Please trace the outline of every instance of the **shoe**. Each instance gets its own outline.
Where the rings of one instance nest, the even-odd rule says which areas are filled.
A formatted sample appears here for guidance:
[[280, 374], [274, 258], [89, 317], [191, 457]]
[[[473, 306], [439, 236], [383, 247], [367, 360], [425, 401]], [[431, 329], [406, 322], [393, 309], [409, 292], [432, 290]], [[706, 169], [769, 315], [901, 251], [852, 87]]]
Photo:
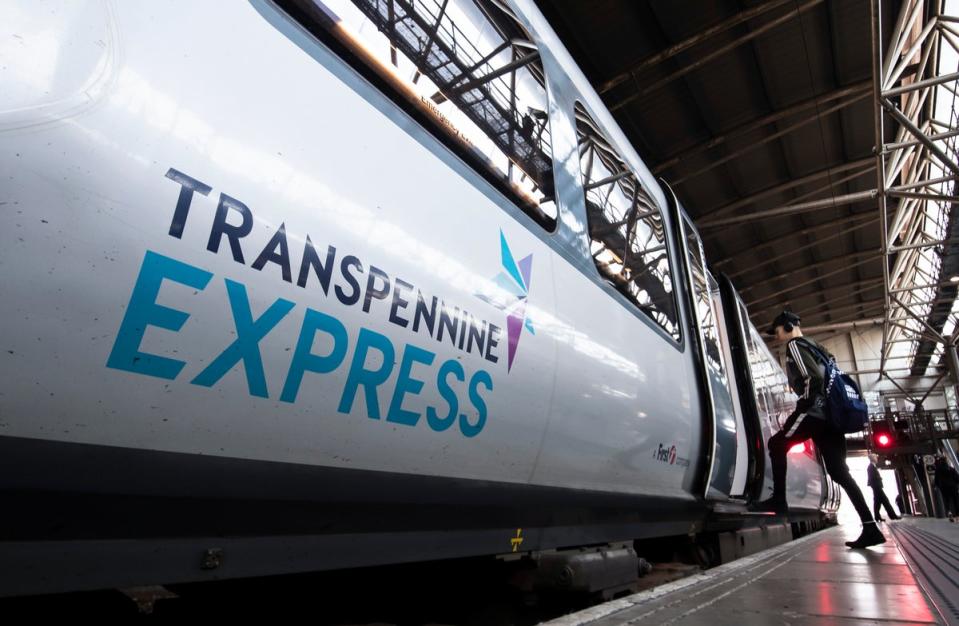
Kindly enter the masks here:
[[845, 542], [847, 546], [854, 549], [862, 549], [867, 547], [885, 543], [886, 539], [875, 523], [867, 523], [863, 525], [863, 530], [859, 538], [854, 541]]
[[893, 520], [900, 520], [901, 518], [901, 516], [894, 516], [889, 519]]
[[773, 496], [764, 500], [750, 504], [748, 508], [750, 512], [770, 512], [779, 515], [788, 515], [788, 506], [785, 498]]

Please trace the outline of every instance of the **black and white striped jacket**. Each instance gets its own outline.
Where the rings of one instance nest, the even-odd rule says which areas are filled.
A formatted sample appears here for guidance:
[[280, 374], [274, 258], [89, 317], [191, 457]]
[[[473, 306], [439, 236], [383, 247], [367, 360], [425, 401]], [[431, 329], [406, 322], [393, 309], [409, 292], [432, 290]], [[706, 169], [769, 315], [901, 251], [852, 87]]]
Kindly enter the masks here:
[[791, 426], [806, 416], [824, 419], [825, 417], [822, 407], [825, 366], [808, 344], [813, 344], [832, 359], [832, 355], [819, 344], [810, 338], [802, 337], [790, 340], [786, 347], [786, 372], [790, 385], [799, 398], [796, 409], [787, 420], [786, 424]]

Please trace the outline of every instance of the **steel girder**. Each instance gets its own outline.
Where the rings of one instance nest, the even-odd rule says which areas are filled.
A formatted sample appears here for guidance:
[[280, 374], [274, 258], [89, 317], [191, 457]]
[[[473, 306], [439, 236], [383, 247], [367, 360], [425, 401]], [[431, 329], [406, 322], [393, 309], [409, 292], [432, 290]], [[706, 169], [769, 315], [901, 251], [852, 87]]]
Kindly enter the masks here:
[[959, 268], [959, 253], [952, 231], [957, 225], [956, 182], [959, 176], [956, 142], [959, 131], [959, 119], [955, 110], [957, 67], [941, 67], [942, 52], [947, 46], [959, 53], [956, 18], [943, 14], [944, 1], [906, 0], [902, 5], [884, 50], [882, 32], [883, 0], [871, 0], [875, 142], [875, 167], [877, 186], [875, 191], [880, 220], [884, 286], [883, 327], [879, 375], [888, 377], [890, 359], [907, 359], [911, 376], [923, 375], [937, 344], [955, 342], [955, 333], [947, 328], [956, 294], [956, 285], [948, 281], [953, 265]]

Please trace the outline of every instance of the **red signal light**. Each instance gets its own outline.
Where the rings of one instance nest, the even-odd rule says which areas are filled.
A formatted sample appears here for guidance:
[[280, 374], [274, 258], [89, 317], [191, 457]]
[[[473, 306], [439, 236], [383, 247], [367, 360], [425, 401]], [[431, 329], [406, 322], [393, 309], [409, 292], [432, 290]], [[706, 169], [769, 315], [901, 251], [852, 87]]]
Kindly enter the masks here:
[[889, 448], [896, 445], [896, 440], [895, 433], [891, 430], [891, 426], [888, 421], [877, 421], [872, 424], [871, 444], [873, 449], [882, 448]]
[[788, 451], [788, 453], [793, 454], [804, 453], [806, 450], [806, 442], [801, 442], [793, 445]]

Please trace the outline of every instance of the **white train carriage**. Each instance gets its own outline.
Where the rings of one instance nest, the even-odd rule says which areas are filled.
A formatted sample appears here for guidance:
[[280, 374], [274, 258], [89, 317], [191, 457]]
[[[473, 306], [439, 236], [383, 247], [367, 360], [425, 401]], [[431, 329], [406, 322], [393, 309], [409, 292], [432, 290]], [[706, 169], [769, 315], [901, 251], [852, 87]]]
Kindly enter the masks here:
[[[188, 581], [591, 545], [704, 530], [716, 502], [738, 506], [770, 489], [763, 443], [790, 407], [781, 372], [758, 338], [730, 285], [724, 299], [706, 264], [697, 233], [674, 198], [656, 182], [530, 0], [359, 0], [327, 6], [316, 0], [152, 4], [91, 1], [63, 3], [13, 2], [0, 6], [3, 52], [0, 68], [0, 261], [3, 271], [0, 419], [1, 595]], [[790, 499], [796, 515], [818, 516], [835, 507], [814, 452], [790, 455]]]

